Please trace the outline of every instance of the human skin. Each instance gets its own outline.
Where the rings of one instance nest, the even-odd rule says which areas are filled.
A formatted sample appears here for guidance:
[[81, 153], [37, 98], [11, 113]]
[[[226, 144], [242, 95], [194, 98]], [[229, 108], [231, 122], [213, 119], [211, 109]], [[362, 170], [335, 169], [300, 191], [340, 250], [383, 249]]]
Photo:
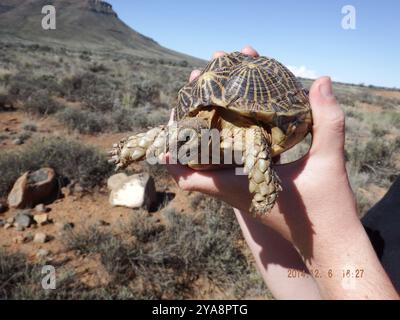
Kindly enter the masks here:
[[[246, 176], [235, 175], [235, 170], [196, 171], [178, 164], [167, 164], [168, 169], [181, 189], [192, 191], [197, 191], [211, 195], [224, 201], [233, 206], [235, 214], [265, 282], [277, 299], [398, 299], [399, 297], [377, 257], [366, 233], [357, 216], [357, 205], [349, 181], [345, 166], [344, 153], [345, 117], [332, 92], [331, 80], [327, 77], [322, 77], [315, 81], [310, 89], [310, 101], [313, 117], [312, 144], [308, 153], [301, 159], [293, 163], [274, 166], [281, 179], [283, 190], [279, 195], [277, 203], [270, 213], [253, 218], [249, 213], [251, 198], [248, 188], [248, 180]], [[241, 52], [255, 57], [259, 55], [252, 47], [244, 47]], [[309, 275], [305, 277], [291, 270], [304, 270]], [[194, 80], [199, 74], [199, 70], [194, 70], [189, 79]], [[219, 51], [213, 54], [214, 58], [226, 53]], [[168, 154], [163, 159], [168, 163]], [[351, 275], [345, 276], [348, 269]]]

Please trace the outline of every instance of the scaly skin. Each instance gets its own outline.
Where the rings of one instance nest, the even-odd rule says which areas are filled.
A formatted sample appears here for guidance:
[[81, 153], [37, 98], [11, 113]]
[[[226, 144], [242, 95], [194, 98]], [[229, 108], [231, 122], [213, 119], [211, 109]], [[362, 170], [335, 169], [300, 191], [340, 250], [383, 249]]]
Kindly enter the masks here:
[[150, 155], [157, 156], [166, 150], [166, 146], [168, 130], [166, 126], [158, 126], [160, 127], [153, 128], [146, 132], [137, 134], [121, 140], [118, 144], [114, 144], [112, 149], [109, 153], [112, 157], [109, 162], [116, 164], [116, 170], [125, 168], [129, 165], [134, 162], [143, 160]]
[[[127, 138], [122, 139], [119, 143], [114, 145], [112, 150], [108, 154], [112, 156], [109, 162], [116, 164], [116, 170], [125, 168], [132, 163], [146, 159], [158, 159], [159, 154], [171, 151], [182, 144], [190, 145], [190, 142], [196, 149], [200, 140], [201, 129], [209, 129], [209, 123], [199, 118], [188, 118], [180, 121], [169, 126], [161, 126], [153, 128], [146, 132], [133, 135]], [[180, 141], [178, 138], [178, 133], [180, 139], [184, 139], [185, 136], [189, 136], [190, 140], [187, 142]]]
[[[271, 166], [271, 162], [270, 139], [267, 139], [267, 134], [259, 126], [243, 127], [239, 127], [232, 125], [221, 132], [221, 156], [224, 150], [229, 150], [243, 153], [244, 171], [248, 174], [249, 182], [249, 190], [253, 195], [252, 205], [250, 211], [256, 215], [268, 213], [273, 207], [277, 199], [278, 193], [281, 189], [279, 178]], [[143, 133], [136, 134], [120, 141], [109, 154], [113, 155], [111, 162], [116, 163], [117, 169], [124, 168], [133, 162], [139, 161], [153, 157], [157, 158], [162, 153], [169, 151], [171, 146], [169, 144], [168, 138], [177, 139], [177, 132], [182, 129], [189, 129], [193, 130], [195, 136], [199, 137], [201, 129], [208, 125], [197, 118], [192, 118], [180, 123], [172, 129], [166, 126], [160, 126]], [[201, 169], [201, 166], [193, 166], [197, 169]], [[191, 162], [187, 164], [191, 167]], [[218, 168], [217, 164], [214, 168]]]
[[253, 127], [249, 129], [254, 140], [250, 143], [246, 143], [244, 155], [245, 173], [248, 173], [249, 183], [249, 190], [251, 194], [253, 194], [252, 204], [250, 211], [254, 214], [265, 214], [269, 213], [275, 204], [279, 192], [282, 190], [279, 178], [271, 166], [272, 159], [271, 158], [270, 145], [265, 136], [263, 130], [259, 127]]

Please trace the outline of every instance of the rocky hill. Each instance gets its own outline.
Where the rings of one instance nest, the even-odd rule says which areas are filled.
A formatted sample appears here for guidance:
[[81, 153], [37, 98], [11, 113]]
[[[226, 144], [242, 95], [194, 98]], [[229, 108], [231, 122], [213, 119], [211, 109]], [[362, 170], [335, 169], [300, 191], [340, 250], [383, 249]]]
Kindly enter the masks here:
[[[111, 5], [106, 2], [98, 0], [55, 0], [51, 1], [43, 0], [3, 0], [0, 5], [0, 38], [13, 42], [17, 39], [21, 40], [67, 46], [82, 49], [111, 50], [130, 53], [140, 56], [173, 60], [185, 60], [190, 64], [200, 64], [201, 60], [170, 50], [161, 46], [155, 41], [133, 30], [118, 18]], [[53, 4], [56, 9], [56, 30], [43, 30], [41, 24], [44, 16], [41, 12], [43, 5]]]

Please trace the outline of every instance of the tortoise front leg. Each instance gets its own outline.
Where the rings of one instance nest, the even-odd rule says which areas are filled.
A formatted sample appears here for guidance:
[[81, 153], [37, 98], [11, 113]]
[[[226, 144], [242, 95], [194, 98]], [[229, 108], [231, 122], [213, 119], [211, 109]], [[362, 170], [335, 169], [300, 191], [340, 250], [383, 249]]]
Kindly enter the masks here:
[[112, 156], [109, 162], [116, 164], [116, 169], [124, 168], [134, 162], [144, 160], [146, 156], [157, 156], [164, 152], [165, 152], [168, 133], [167, 126], [158, 126], [160, 127], [153, 128], [146, 132], [133, 135], [127, 138], [122, 139], [119, 143], [114, 145], [112, 150], [108, 154]]
[[[246, 134], [246, 139], [244, 151], [244, 171], [248, 174], [249, 184], [249, 190], [253, 195], [252, 204], [250, 210], [252, 214], [266, 214], [270, 212], [274, 205], [278, 196], [278, 192], [282, 190], [279, 177], [271, 166], [272, 163], [269, 143], [260, 127], [252, 127], [246, 130], [252, 130]], [[249, 142], [248, 137], [252, 137]]]
[[[186, 149], [196, 149], [198, 153], [199, 144], [201, 141], [201, 129], [208, 129], [209, 125], [205, 120], [197, 118], [188, 118], [174, 123], [169, 126], [161, 126], [151, 129], [147, 132], [141, 133], [122, 139], [119, 143], [114, 145], [112, 150], [108, 153], [111, 157], [110, 162], [116, 164], [116, 169], [125, 168], [134, 162], [146, 159], [158, 159], [159, 154], [171, 151], [174, 157], [177, 157], [179, 148], [186, 144]], [[183, 164], [187, 164], [184, 159], [176, 159]]]

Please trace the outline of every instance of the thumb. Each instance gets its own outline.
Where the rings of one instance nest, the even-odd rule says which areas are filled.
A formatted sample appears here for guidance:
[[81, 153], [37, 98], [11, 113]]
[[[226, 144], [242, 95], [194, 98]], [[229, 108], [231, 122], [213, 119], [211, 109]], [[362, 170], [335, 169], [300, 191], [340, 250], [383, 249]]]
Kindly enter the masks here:
[[345, 128], [345, 118], [344, 113], [333, 95], [331, 79], [328, 77], [321, 77], [312, 84], [309, 95], [313, 118], [313, 140], [309, 155], [334, 156], [338, 156], [343, 158], [344, 154]]

